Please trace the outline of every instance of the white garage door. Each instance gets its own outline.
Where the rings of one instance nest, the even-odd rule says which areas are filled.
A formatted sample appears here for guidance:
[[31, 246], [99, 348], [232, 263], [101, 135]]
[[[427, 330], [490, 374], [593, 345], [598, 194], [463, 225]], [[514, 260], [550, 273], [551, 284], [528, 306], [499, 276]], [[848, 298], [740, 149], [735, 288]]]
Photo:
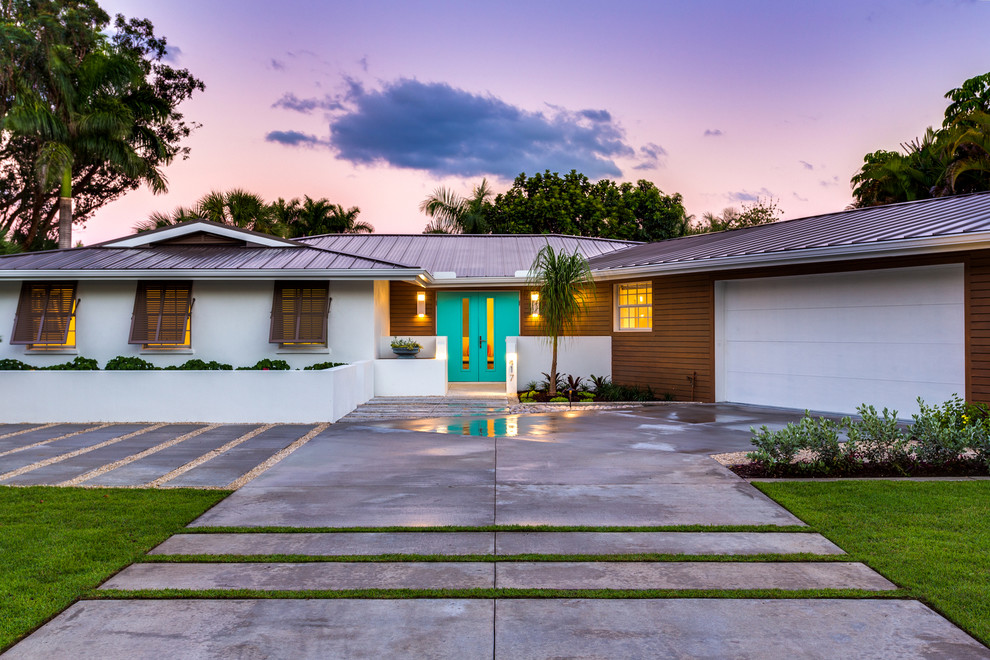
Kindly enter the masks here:
[[726, 281], [716, 284], [716, 400], [853, 414], [861, 402], [896, 409], [904, 419], [917, 411], [916, 397], [921, 396], [929, 403], [941, 402], [954, 393], [965, 395], [964, 273], [962, 264], [821, 275]]

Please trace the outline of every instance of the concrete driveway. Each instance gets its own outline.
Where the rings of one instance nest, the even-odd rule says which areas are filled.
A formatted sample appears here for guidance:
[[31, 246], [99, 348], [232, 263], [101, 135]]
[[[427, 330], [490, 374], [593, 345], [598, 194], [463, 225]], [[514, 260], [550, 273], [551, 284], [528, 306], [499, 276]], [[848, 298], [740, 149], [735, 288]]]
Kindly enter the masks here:
[[[224, 534], [178, 534], [154, 551], [172, 555], [299, 555], [322, 560], [238, 563], [137, 563], [113, 577], [103, 589], [255, 589], [281, 593], [317, 589], [334, 596], [353, 589], [428, 589], [427, 598], [116, 600], [79, 602], [8, 652], [8, 657], [216, 657], [655, 658], [929, 657], [990, 658], [988, 650], [920, 602], [902, 600], [823, 598], [641, 598], [645, 590], [751, 589], [888, 591], [897, 587], [858, 562], [842, 561], [842, 551], [818, 535], [800, 531], [801, 522], [706, 455], [747, 449], [750, 425], [780, 425], [796, 418], [794, 412], [725, 405], [677, 404], [629, 410], [333, 425], [190, 525], [229, 527]], [[517, 598], [514, 591], [495, 591], [500, 597], [444, 598], [440, 589], [551, 590], [536, 598]], [[722, 555], [727, 561], [623, 561], [643, 552], [674, 555]], [[812, 561], [738, 561], [747, 554], [820, 554]], [[672, 531], [662, 528], [680, 525], [769, 526], [756, 530]], [[612, 591], [621, 598], [589, 598], [589, 589]], [[285, 527], [280, 533], [250, 533], [260, 526]], [[552, 526], [537, 532], [494, 526]], [[445, 524], [469, 529], [416, 531]], [[573, 530], [575, 526], [621, 530]], [[358, 561], [388, 554], [380, 561]]]

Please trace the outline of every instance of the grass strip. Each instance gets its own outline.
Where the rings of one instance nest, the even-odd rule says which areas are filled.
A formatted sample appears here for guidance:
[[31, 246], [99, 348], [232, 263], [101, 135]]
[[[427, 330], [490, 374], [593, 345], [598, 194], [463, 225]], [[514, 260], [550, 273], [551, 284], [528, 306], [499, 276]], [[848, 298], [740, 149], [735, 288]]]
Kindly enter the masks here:
[[284, 527], [276, 526], [254, 527], [231, 527], [213, 526], [191, 527], [184, 529], [182, 533], [197, 534], [220, 534], [235, 533], [240, 534], [263, 533], [382, 533], [445, 532], [774, 532], [807, 533], [816, 531], [810, 527], [795, 525], [784, 526], [766, 525], [685, 525], [663, 526], [564, 526], [542, 525], [484, 525], [482, 526], [428, 526], [418, 527], [400, 526], [364, 527]]
[[32, 631], [112, 575], [138, 559], [148, 550], [183, 528], [189, 522], [227, 496], [227, 492], [186, 489], [169, 490], [95, 489], [51, 487], [0, 487], [0, 646], [0, 652]]
[[826, 537], [847, 551], [849, 558], [863, 562], [941, 613], [985, 644], [990, 644], [990, 541], [990, 481], [937, 482], [879, 481], [850, 481], [846, 482], [761, 482], [754, 485], [820, 531]]
[[351, 563], [414, 562], [662, 562], [850, 562], [848, 555], [821, 555], [810, 553], [734, 555], [701, 555], [646, 553], [626, 554], [539, 554], [493, 555], [386, 554], [376, 555], [303, 555], [281, 554], [259, 555], [149, 555], [141, 559], [142, 563], [303, 563], [326, 562]]
[[384, 589], [283, 591], [210, 589], [206, 590], [171, 589], [151, 590], [94, 590], [84, 597], [89, 600], [199, 599], [427, 599], [450, 598], [479, 599], [516, 598], [550, 599], [569, 598], [598, 599], [695, 598], [766, 599], [901, 599], [909, 597], [903, 590], [877, 591], [854, 589], [817, 589], [795, 590], [768, 589], [746, 590], [619, 590], [597, 589], [566, 590], [556, 589], [474, 588], [470, 589]]

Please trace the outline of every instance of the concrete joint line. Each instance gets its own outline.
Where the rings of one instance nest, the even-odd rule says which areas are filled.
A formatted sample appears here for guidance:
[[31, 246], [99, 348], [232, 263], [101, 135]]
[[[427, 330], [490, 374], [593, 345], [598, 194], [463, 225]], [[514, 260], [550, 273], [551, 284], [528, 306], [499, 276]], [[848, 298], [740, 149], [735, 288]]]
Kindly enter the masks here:
[[[56, 425], [55, 423], [50, 423], [44, 425], [26, 428], [19, 431], [16, 431], [0, 435], [0, 439], [3, 439], [16, 436], [33, 431], [42, 430], [49, 428]], [[0, 454], [1, 457], [4, 454]]]
[[[24, 446], [14, 448], [0, 453], [0, 457], [43, 445], [91, 431], [102, 429], [112, 425], [108, 423], [89, 428], [83, 429], [52, 438], [44, 440]], [[2, 437], [7, 437], [17, 435], [33, 430], [41, 430], [40, 429], [28, 429], [24, 431], [10, 434]], [[56, 424], [50, 424], [39, 428], [48, 428]]]
[[183, 474], [245, 442], [276, 425], [272, 424], [265, 424], [195, 459], [156, 479], [141, 486], [143, 488], [157, 488]]
[[226, 486], [226, 489], [236, 490], [243, 486], [276, 464], [308, 442], [314, 437], [329, 427], [329, 423], [322, 423], [303, 436], [273, 455], [268, 459], [251, 470]]
[[[9, 472], [0, 475], [0, 481], [6, 480], [34, 470], [82, 455], [101, 448], [115, 444], [122, 441], [159, 428], [165, 425], [164, 423], [160, 423], [120, 436], [115, 437], [101, 443], [49, 458]], [[83, 432], [83, 431], [76, 433], [69, 434], [61, 437], [69, 437]], [[108, 424], [98, 428], [104, 428], [112, 425]]]
[[149, 455], [153, 454], [219, 426], [219, 424], [212, 424], [163, 442], [140, 452], [92, 470], [67, 481], [57, 484], [59, 486], [75, 486], [108, 472], [141, 459]]

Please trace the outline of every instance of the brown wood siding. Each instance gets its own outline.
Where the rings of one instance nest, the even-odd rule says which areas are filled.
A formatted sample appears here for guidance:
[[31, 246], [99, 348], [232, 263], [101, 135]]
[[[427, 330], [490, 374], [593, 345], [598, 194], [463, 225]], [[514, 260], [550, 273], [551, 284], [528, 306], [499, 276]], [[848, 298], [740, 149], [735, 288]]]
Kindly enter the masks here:
[[966, 289], [967, 299], [966, 327], [967, 337], [967, 400], [977, 402], [990, 403], [990, 253], [984, 251], [973, 254], [967, 265]]
[[612, 331], [612, 379], [616, 384], [650, 386], [657, 395], [672, 394], [678, 400], [714, 401], [712, 338], [713, 334], [713, 289], [711, 276], [705, 274], [694, 274], [652, 278], [653, 314], [653, 331]]
[[[538, 318], [530, 315], [530, 297], [532, 287], [480, 287], [451, 290], [439, 289], [425, 289], [403, 282], [390, 282], [390, 331], [392, 336], [436, 335], [436, 292], [441, 291], [459, 292], [484, 291], [514, 291], [519, 293], [520, 325], [520, 334], [524, 336], [540, 336]], [[570, 335], [577, 336], [608, 336], [611, 332], [612, 316], [611, 287], [603, 283], [586, 296], [587, 313]], [[427, 316], [421, 319], [416, 314], [416, 294], [425, 290], [427, 297], [426, 302]]]

